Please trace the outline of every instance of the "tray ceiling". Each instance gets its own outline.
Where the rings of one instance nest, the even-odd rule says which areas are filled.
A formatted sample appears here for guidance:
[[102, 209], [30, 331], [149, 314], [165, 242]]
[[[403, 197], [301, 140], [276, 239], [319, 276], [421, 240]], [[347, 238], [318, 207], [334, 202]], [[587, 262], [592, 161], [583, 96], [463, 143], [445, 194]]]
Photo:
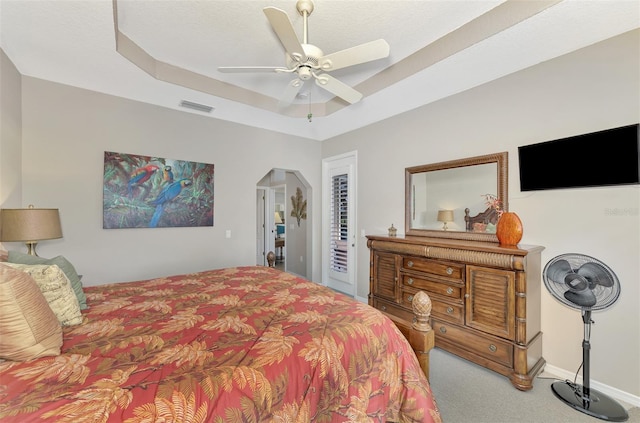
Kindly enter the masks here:
[[[284, 66], [285, 57], [283, 48], [261, 9], [270, 5], [286, 11], [302, 41], [302, 19], [293, 0], [256, 1], [134, 0], [37, 1], [0, 0], [0, 45], [21, 74], [197, 114], [319, 140], [325, 139], [446, 97], [631, 30], [640, 27], [640, 3], [635, 1], [519, 0], [441, 1], [317, 0], [308, 21], [309, 43], [318, 46], [327, 54], [381, 38], [390, 43], [390, 57], [332, 72], [332, 76], [364, 93], [363, 100], [351, 106], [307, 81], [293, 105], [283, 108], [277, 103], [292, 75], [272, 73], [220, 73], [218, 66]], [[180, 107], [182, 99], [214, 107], [210, 114]], [[311, 123], [306, 117], [311, 110]]]

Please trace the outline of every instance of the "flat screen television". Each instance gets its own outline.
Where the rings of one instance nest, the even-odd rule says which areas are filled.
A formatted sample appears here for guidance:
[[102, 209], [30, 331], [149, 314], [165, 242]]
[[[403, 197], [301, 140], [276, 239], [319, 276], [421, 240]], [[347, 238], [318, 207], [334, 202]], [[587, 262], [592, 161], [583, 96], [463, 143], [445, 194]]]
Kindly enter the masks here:
[[524, 146], [518, 147], [520, 182], [521, 191], [529, 191], [572, 188], [640, 184], [639, 124], [634, 124], [621, 127]]

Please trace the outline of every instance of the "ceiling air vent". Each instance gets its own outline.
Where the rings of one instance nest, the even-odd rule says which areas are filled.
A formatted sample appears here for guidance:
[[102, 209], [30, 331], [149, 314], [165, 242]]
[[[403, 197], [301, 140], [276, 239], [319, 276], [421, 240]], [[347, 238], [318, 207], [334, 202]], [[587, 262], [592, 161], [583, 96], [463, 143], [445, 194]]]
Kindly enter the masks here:
[[214, 108], [210, 106], [197, 103], [184, 100], [182, 100], [180, 104], [181, 107], [183, 107], [207, 113], [211, 113]]

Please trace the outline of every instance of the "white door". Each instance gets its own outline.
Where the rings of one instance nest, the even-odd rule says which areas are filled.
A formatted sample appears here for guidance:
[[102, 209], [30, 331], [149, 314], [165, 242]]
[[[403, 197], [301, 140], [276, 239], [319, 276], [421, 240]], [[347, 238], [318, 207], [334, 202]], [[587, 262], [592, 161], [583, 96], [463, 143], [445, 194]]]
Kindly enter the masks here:
[[356, 240], [355, 234], [356, 222], [356, 182], [355, 178], [356, 172], [357, 157], [356, 152], [346, 154], [323, 160], [323, 279], [323, 283], [329, 287], [355, 297], [356, 269], [355, 262]]

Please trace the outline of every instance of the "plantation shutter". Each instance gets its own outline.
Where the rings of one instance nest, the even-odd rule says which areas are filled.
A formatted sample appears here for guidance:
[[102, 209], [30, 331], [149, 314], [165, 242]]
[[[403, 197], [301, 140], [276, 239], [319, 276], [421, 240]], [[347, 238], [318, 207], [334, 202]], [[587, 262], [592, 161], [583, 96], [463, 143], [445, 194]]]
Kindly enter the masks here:
[[340, 174], [332, 177], [330, 209], [331, 220], [330, 225], [330, 255], [329, 266], [331, 270], [345, 274], [348, 270], [348, 212], [348, 174]]

